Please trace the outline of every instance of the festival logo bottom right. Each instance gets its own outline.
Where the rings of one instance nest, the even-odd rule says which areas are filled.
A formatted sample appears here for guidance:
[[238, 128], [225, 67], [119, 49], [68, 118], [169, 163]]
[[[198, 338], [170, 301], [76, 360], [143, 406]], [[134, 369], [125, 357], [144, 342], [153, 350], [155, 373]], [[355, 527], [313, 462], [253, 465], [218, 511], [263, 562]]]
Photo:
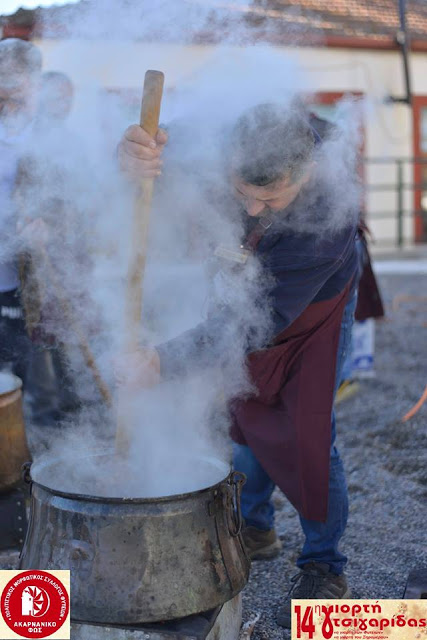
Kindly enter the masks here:
[[427, 640], [427, 600], [292, 600], [292, 631], [291, 640]]

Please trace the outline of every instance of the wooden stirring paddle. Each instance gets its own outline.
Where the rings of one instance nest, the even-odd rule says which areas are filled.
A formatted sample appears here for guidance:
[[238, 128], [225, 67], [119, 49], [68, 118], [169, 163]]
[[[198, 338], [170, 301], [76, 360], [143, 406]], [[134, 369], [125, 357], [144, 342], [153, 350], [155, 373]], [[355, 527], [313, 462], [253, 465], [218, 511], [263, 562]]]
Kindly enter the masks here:
[[[138, 188], [134, 202], [131, 234], [131, 248], [128, 269], [125, 308], [125, 349], [130, 353], [138, 349], [142, 315], [143, 285], [146, 261], [148, 232], [150, 214], [154, 183], [154, 178], [143, 178]], [[145, 75], [140, 120], [140, 125], [151, 137], [155, 138], [158, 128], [164, 80], [163, 72], [148, 70]], [[129, 440], [129, 426], [126, 419], [126, 389], [122, 387], [119, 391], [118, 402], [118, 419], [116, 435], [116, 452], [123, 457], [128, 453], [130, 445]]]

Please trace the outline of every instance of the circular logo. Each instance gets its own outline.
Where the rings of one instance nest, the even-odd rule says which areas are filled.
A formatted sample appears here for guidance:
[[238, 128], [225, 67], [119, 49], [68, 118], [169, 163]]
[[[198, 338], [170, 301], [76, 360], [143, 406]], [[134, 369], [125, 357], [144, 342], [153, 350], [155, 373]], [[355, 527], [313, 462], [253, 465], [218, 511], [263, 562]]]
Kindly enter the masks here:
[[39, 571], [25, 571], [18, 574], [6, 585], [2, 592], [0, 606], [3, 619], [12, 631], [24, 638], [46, 638], [59, 630], [67, 618], [69, 610], [69, 599], [68, 594], [62, 582], [51, 573], [37, 570]]

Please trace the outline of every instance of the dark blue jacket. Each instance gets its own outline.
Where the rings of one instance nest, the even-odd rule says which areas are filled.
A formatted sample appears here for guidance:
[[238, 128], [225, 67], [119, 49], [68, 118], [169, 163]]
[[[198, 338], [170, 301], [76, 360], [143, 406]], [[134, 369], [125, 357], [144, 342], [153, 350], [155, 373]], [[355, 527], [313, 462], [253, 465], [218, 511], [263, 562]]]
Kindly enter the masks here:
[[263, 237], [257, 249], [257, 255], [263, 266], [274, 278], [275, 284], [270, 293], [273, 308], [274, 332], [277, 336], [292, 323], [310, 303], [331, 299], [339, 294], [356, 274], [358, 269], [358, 253], [356, 249], [356, 225], [353, 223], [332, 234], [321, 233], [321, 225], [319, 231], [296, 233], [289, 227], [279, 231], [273, 229]]
[[241, 322], [242, 310], [234, 311], [232, 305], [220, 308], [205, 321], [194, 328], [158, 347], [162, 376], [167, 378], [183, 375], [197, 365], [204, 367], [223, 362], [229, 352], [233, 335], [229, 328], [237, 324], [233, 321], [240, 317], [240, 326], [237, 330], [247, 335], [247, 351], [266, 346], [285, 329], [312, 303], [330, 299], [341, 293], [349, 282], [355, 282], [358, 269], [358, 255], [356, 247], [356, 231], [357, 217], [350, 212], [348, 216], [348, 224], [341, 222], [341, 228], [332, 232], [327, 230], [330, 219], [328, 197], [315, 197], [313, 185], [303, 193], [283, 212], [275, 215], [275, 221], [259, 242], [255, 253], [264, 269], [266, 287], [265, 296], [258, 304], [269, 304], [272, 316], [272, 327], [269, 335], [263, 335], [263, 344], [259, 343], [256, 327]]

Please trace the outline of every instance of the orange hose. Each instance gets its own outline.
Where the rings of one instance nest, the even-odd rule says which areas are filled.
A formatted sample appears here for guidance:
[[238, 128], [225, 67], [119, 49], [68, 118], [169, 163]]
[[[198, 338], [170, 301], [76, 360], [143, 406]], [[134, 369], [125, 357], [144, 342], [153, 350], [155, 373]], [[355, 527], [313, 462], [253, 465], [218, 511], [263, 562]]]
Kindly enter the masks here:
[[421, 397], [418, 401], [406, 414], [402, 419], [402, 423], [407, 421], [414, 416], [424, 403], [427, 399], [427, 385]]

